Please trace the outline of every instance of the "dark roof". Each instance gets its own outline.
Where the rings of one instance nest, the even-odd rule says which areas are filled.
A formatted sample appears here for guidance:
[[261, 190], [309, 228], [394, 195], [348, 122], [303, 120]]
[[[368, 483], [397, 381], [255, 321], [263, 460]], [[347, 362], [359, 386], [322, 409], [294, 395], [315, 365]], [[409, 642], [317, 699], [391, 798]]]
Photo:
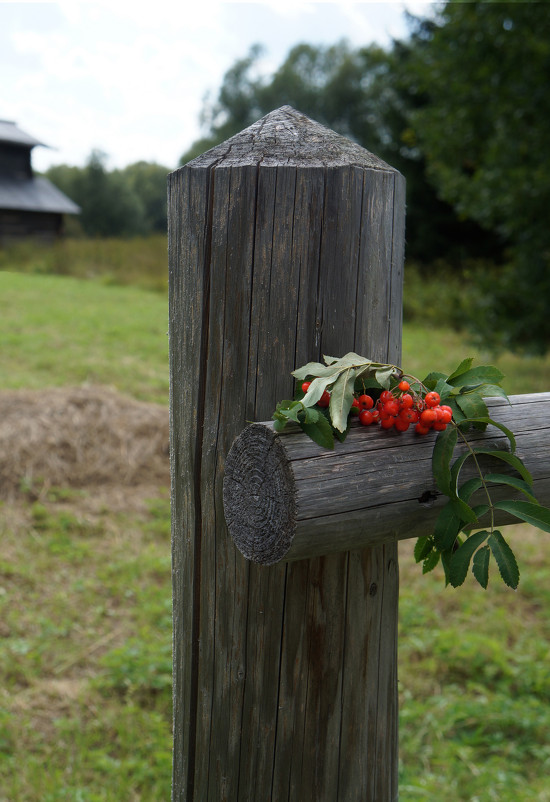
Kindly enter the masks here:
[[21, 210], [43, 212], [77, 214], [81, 211], [79, 206], [72, 201], [49, 181], [41, 177], [36, 177], [26, 180], [14, 179], [0, 176], [0, 209]]
[[19, 128], [15, 122], [3, 120], [0, 120], [0, 142], [4, 142], [31, 147], [31, 148], [37, 145], [48, 146], [36, 139]]

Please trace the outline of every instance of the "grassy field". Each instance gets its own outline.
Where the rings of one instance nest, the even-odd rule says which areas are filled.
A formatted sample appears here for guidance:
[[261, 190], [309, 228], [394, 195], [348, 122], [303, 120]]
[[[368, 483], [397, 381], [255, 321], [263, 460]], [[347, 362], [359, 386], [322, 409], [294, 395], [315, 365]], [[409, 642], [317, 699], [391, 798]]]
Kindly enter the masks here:
[[[171, 644], [169, 518], [168, 484], [157, 484], [142, 495], [117, 486], [100, 489], [53, 487], [41, 478], [21, 486], [18, 497], [0, 504], [0, 802], [165, 802], [170, 798]], [[550, 538], [526, 526], [507, 530], [521, 564], [522, 576], [517, 593], [491, 583], [486, 593], [470, 580], [459, 590], [444, 589], [440, 572], [422, 578], [407, 541], [401, 545], [400, 648], [401, 745], [400, 800], [438, 802], [443, 798], [473, 802], [550, 802]], [[68, 277], [0, 272], [0, 388], [43, 388], [49, 386], [108, 385], [133, 398], [167, 404], [167, 314], [165, 294]], [[414, 374], [454, 367], [464, 356], [477, 355], [455, 332], [409, 324], [405, 325], [403, 365]], [[502, 356], [497, 362], [507, 375], [506, 388], [510, 393], [550, 389], [550, 360]]]
[[39, 389], [46, 386], [65, 386], [85, 383], [110, 385], [138, 399], [166, 403], [168, 399], [168, 315], [165, 295], [134, 287], [108, 286], [101, 283], [69, 277], [0, 272], [0, 317], [2, 349], [0, 363], [0, 387]]

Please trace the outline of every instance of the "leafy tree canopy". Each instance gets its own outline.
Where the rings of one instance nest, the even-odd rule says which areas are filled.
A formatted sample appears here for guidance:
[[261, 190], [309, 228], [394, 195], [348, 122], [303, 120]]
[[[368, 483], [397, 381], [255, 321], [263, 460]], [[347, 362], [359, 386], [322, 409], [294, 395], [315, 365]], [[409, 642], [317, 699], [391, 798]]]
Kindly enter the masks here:
[[424, 159], [410, 129], [409, 114], [417, 101], [405, 79], [409, 56], [408, 48], [396, 42], [390, 51], [374, 46], [353, 49], [345, 40], [330, 46], [296, 45], [273, 75], [266, 77], [259, 73], [258, 62], [263, 50], [256, 44], [246, 57], [237, 61], [226, 74], [216, 99], [205, 102], [201, 117], [205, 136], [193, 144], [179, 162], [183, 164], [240, 131], [273, 109], [288, 104], [354, 140], [386, 161], [406, 175], [408, 196], [407, 255], [426, 264], [443, 257], [455, 263], [468, 256], [487, 256], [499, 249], [500, 243], [474, 223], [459, 219], [450, 204], [440, 199], [433, 187], [426, 179]]
[[486, 342], [543, 351], [550, 345], [550, 321], [547, 310], [550, 297], [550, 228], [546, 222], [550, 199], [550, 151], [547, 144], [550, 119], [550, 96], [547, 85], [550, 74], [550, 6], [544, 3], [450, 2], [443, 6], [435, 22], [420, 24], [410, 48], [409, 91], [419, 99], [418, 108], [410, 114], [412, 137], [426, 159], [428, 176], [443, 197], [462, 215], [497, 233], [510, 245], [508, 265], [489, 278], [479, 276], [482, 301], [476, 323]]
[[154, 232], [165, 232], [167, 227], [166, 196], [166, 184], [168, 169], [159, 165], [142, 161], [128, 166], [122, 170], [108, 171], [105, 166], [107, 157], [102, 151], [93, 150], [84, 168], [61, 165], [50, 168], [46, 173], [47, 177], [81, 207], [80, 224], [85, 234], [92, 236], [121, 236], [144, 235]]
[[[182, 158], [183, 163], [239, 131], [273, 109], [287, 103], [353, 139], [400, 170], [407, 179], [407, 257], [428, 265], [440, 260], [461, 269], [472, 259], [482, 259], [473, 274], [479, 302], [471, 321], [485, 344], [544, 352], [550, 344], [550, 316], [546, 313], [550, 295], [550, 229], [545, 220], [550, 198], [550, 150], [546, 145], [550, 118], [550, 94], [546, 88], [550, 71], [550, 5], [544, 3], [442, 2], [435, 18], [411, 19], [410, 36], [385, 50], [375, 46], [352, 49], [345, 41], [326, 48], [299, 43], [271, 77], [258, 72], [259, 47], [254, 48], [227, 72], [216, 100], [206, 102], [202, 117], [205, 134]], [[491, 272], [479, 266], [488, 262], [496, 266]]]

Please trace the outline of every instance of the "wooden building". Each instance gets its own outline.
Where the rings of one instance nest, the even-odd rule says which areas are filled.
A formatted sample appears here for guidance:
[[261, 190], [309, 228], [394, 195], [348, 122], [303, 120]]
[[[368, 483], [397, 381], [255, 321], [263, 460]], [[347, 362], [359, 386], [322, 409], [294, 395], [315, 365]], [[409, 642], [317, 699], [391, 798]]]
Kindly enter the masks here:
[[33, 147], [43, 144], [22, 130], [13, 122], [0, 120], [0, 247], [14, 240], [31, 237], [51, 242], [62, 233], [64, 214], [79, 214], [80, 208], [48, 180], [33, 174], [31, 163], [31, 152]]

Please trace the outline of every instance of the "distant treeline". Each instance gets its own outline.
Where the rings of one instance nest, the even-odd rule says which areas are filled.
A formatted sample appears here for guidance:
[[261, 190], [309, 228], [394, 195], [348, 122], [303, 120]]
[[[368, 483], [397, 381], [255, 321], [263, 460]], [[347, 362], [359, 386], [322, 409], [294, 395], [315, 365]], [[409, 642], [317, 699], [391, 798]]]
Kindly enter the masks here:
[[165, 233], [167, 228], [167, 176], [171, 169], [160, 165], [143, 161], [132, 164], [123, 169], [106, 170], [107, 155], [94, 149], [84, 167], [78, 167], [62, 165], [50, 168], [44, 175], [79, 205], [82, 211], [78, 218], [68, 220], [70, 233], [101, 237], [144, 235], [155, 233]]

